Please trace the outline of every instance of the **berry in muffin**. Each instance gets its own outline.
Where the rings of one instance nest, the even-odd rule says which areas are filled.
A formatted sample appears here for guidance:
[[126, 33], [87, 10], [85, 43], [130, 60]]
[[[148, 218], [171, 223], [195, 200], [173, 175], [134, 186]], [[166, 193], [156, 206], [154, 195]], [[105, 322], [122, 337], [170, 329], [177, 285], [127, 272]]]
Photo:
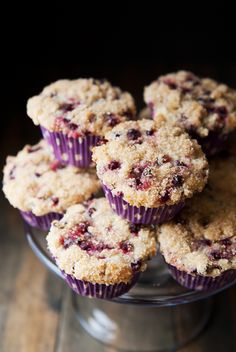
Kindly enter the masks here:
[[8, 157], [4, 169], [3, 190], [11, 205], [19, 209], [25, 220], [34, 226], [47, 230], [50, 226], [51, 220], [60, 218], [69, 206], [89, 199], [93, 194], [99, 190], [100, 186], [94, 170], [80, 170], [72, 166], [64, 165], [60, 161], [56, 160], [48, 144], [42, 139], [38, 144], [31, 146], [27, 145], [15, 157], [11, 156]]
[[129, 290], [136, 282], [140, 272], [145, 270], [147, 260], [156, 253], [156, 242], [154, 229], [141, 226], [136, 227], [132, 224], [116, 215], [110, 208], [108, 203], [104, 197], [98, 199], [94, 199], [83, 204], [75, 205], [69, 208], [63, 218], [59, 221], [54, 221], [47, 237], [48, 247], [58, 266], [62, 272], [69, 286], [78, 294], [100, 298], [113, 298], [123, 294]]
[[96, 164], [98, 176], [104, 187], [105, 193], [112, 207], [118, 214], [134, 223], [155, 224], [169, 220], [181, 209], [186, 198], [192, 197], [194, 193], [202, 191], [207, 181], [208, 173], [208, 163], [198, 143], [190, 138], [181, 128], [170, 123], [163, 123], [150, 120], [139, 120], [121, 123], [105, 136], [105, 142], [101, 145], [93, 148], [93, 159]]
[[190, 72], [182, 71], [165, 75], [160, 77], [145, 88], [144, 95], [144, 100], [150, 108], [152, 115], [155, 120], [163, 119], [163, 116], [169, 120], [177, 122], [182, 126], [194, 137], [199, 141], [208, 156], [215, 154], [224, 147], [224, 143], [228, 136], [236, 127], [236, 91], [223, 84], [217, 82], [209, 78], [200, 78]]
[[226, 285], [236, 279], [236, 207], [235, 196], [230, 193], [216, 187], [214, 183], [210, 183], [201, 194], [188, 201], [184, 210], [173, 220], [169, 223], [161, 225], [157, 230], [160, 246], [160, 250], [169, 266], [172, 276], [182, 285], [190, 289], [203, 290], [217, 289]]
[[75, 80], [60, 80], [45, 87], [39, 95], [33, 97], [28, 100], [27, 109], [28, 114], [36, 125], [40, 125], [44, 137], [53, 148], [56, 158], [64, 162], [79, 167], [86, 167], [90, 166], [91, 160], [91, 153], [90, 148], [95, 145], [103, 135], [119, 123], [131, 118], [135, 115], [135, 105], [132, 97], [128, 92], [123, 92], [118, 88], [112, 86], [107, 80], [83, 79]]

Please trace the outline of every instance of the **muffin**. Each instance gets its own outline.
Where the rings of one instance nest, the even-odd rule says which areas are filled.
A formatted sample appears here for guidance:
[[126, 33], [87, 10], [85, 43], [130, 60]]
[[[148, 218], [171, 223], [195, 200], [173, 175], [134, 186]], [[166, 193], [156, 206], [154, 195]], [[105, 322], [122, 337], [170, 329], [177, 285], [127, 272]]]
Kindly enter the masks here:
[[48, 230], [52, 220], [59, 219], [62, 217], [68, 207], [76, 203], [84, 201], [90, 198], [93, 194], [99, 190], [100, 185], [94, 170], [80, 170], [72, 166], [67, 166], [56, 160], [50, 148], [43, 139], [38, 144], [31, 146], [27, 145], [15, 157], [11, 156], [7, 157], [6, 164], [4, 168], [3, 191], [6, 197], [13, 206], [19, 209], [24, 219], [32, 226], [37, 227], [43, 230]]
[[208, 78], [199, 78], [190, 72], [182, 71], [178, 71], [177, 73], [173, 73], [162, 76], [145, 88], [144, 95], [144, 99], [150, 108], [153, 118], [156, 120], [162, 119], [164, 115], [168, 120], [175, 121], [185, 128], [201, 145], [208, 156], [212, 156], [218, 152], [224, 147], [224, 143], [228, 136], [236, 127], [236, 91], [231, 89], [225, 85]]
[[51, 253], [69, 286], [78, 294], [85, 296], [108, 299], [116, 297], [121, 295], [128, 291], [136, 282], [140, 273], [145, 270], [147, 260], [156, 253], [156, 242], [154, 228], [146, 228], [140, 225], [133, 225], [116, 215], [110, 208], [108, 203], [105, 198], [98, 198], [69, 208], [63, 218], [59, 221], [54, 221], [47, 237], [48, 247]]
[[128, 121], [120, 124], [105, 136], [104, 144], [93, 148], [93, 159], [96, 164], [98, 176], [102, 183], [106, 196], [115, 212], [122, 217], [134, 223], [149, 224], [158, 224], [171, 219], [183, 207], [185, 199], [192, 197], [194, 193], [202, 191], [207, 181], [208, 173], [208, 163], [198, 143], [179, 127], [169, 123], [163, 123], [145, 119], [136, 121]]
[[118, 88], [113, 86], [105, 80], [85, 79], [78, 79], [76, 80], [60, 80], [55, 82], [44, 88], [40, 94], [29, 99], [27, 105], [27, 112], [35, 124], [41, 126], [43, 136], [53, 148], [56, 158], [64, 163], [71, 164], [77, 167], [89, 167], [91, 162], [91, 147], [95, 145], [103, 137], [106, 132], [119, 123], [133, 117], [135, 113], [135, 105], [132, 97], [128, 92], [123, 92]]
[[214, 184], [210, 183], [202, 193], [189, 201], [185, 208], [172, 222], [161, 225], [157, 230], [160, 246], [160, 250], [169, 266], [172, 276], [182, 285], [189, 289], [202, 290], [209, 290], [221, 288], [229, 284], [236, 279], [236, 196], [228, 191], [220, 191]]

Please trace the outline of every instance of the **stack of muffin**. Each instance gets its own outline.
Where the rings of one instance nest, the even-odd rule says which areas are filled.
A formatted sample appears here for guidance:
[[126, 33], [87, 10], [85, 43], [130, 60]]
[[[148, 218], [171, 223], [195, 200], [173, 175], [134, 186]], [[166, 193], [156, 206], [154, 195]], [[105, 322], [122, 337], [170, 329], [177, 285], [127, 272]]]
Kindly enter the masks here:
[[[28, 114], [36, 125], [40, 125], [44, 139], [34, 146], [27, 146], [14, 157], [8, 157], [4, 172], [4, 193], [12, 205], [19, 209], [26, 222], [32, 226], [48, 231], [47, 239], [48, 247], [56, 263], [70, 287], [79, 294], [99, 298], [114, 298], [127, 292], [136, 282], [141, 272], [146, 269], [148, 260], [155, 255], [158, 247], [170, 268], [171, 275], [182, 285], [191, 289], [213, 289], [225, 286], [236, 278], [236, 193], [234, 187], [236, 176], [235, 150], [232, 143], [227, 156], [210, 158], [225, 148], [225, 142], [229, 135], [236, 127], [236, 92], [226, 86], [209, 79], [201, 79], [188, 72], [182, 71], [161, 77], [146, 88], [144, 96], [152, 119], [139, 119], [135, 117], [136, 111], [134, 101], [131, 95], [103, 80], [85, 79], [58, 81], [46, 87], [39, 95], [29, 99], [27, 107]], [[100, 191], [100, 184], [106, 197], [93, 197]]]

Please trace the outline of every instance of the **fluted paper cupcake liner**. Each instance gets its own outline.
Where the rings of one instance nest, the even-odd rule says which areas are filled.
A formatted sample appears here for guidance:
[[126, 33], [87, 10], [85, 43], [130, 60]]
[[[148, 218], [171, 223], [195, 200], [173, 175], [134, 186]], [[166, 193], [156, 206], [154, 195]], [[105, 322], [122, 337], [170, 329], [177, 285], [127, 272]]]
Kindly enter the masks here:
[[63, 215], [58, 213], [53, 212], [46, 214], [42, 216], [37, 216], [35, 215], [31, 212], [20, 211], [21, 214], [23, 218], [30, 226], [38, 228], [44, 231], [48, 231], [50, 229], [51, 223], [54, 220], [59, 220], [61, 219]]
[[91, 155], [91, 148], [96, 145], [100, 138], [97, 136], [89, 135], [84, 137], [78, 138], [73, 138], [69, 137], [61, 132], [51, 132], [44, 128], [45, 127], [40, 126], [41, 128], [42, 134], [45, 140], [52, 146], [56, 159], [60, 161], [65, 164], [69, 164], [77, 167], [84, 168], [90, 167], [92, 162]]
[[171, 220], [184, 206], [184, 202], [181, 202], [175, 205], [170, 205], [172, 206], [165, 205], [161, 207], [157, 208], [148, 208], [143, 206], [139, 207], [133, 206], [128, 203], [120, 196], [114, 196], [111, 191], [107, 186], [103, 185], [103, 190], [104, 188], [105, 195], [109, 202], [112, 209], [120, 216], [128, 220], [133, 223], [138, 224], [152, 225], [160, 224], [167, 221]]
[[236, 280], [236, 270], [228, 270], [224, 272], [220, 275], [216, 277], [205, 276], [199, 275], [193, 275], [186, 273], [188, 272], [178, 270], [177, 268], [173, 266], [168, 264], [169, 269], [172, 276], [179, 284], [189, 289], [198, 290], [212, 290], [220, 288], [225, 286]]
[[96, 284], [92, 283], [86, 281], [77, 279], [70, 275], [66, 274], [63, 271], [62, 273], [67, 283], [73, 291], [82, 296], [86, 296], [95, 298], [106, 299], [111, 299], [122, 295], [127, 292], [134, 286], [138, 279], [139, 275], [139, 273], [134, 274], [133, 278], [132, 279], [129, 283], [120, 283], [112, 285], [108, 285], [95, 283]]

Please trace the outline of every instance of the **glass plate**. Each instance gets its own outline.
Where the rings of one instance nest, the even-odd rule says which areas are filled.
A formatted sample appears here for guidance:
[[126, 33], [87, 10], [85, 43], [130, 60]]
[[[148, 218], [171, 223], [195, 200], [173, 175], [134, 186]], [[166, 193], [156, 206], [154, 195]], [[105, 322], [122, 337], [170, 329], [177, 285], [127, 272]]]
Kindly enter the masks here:
[[[235, 284], [236, 280], [235, 280], [228, 285], [216, 290], [206, 291], [197, 291], [189, 290], [181, 286], [173, 279], [169, 273], [168, 268], [164, 261], [162, 256], [159, 254], [148, 263], [148, 268], [145, 272], [141, 274], [140, 278], [136, 285], [127, 293], [120, 297], [114, 299], [111, 301], [123, 304], [133, 304], [159, 307], [172, 306], [196, 301], [207, 298]], [[26, 224], [25, 225], [27, 239], [30, 246], [33, 251], [45, 266], [52, 271], [62, 279], [62, 274], [55, 264], [47, 249], [45, 238], [47, 234], [46, 233], [33, 228]]]

